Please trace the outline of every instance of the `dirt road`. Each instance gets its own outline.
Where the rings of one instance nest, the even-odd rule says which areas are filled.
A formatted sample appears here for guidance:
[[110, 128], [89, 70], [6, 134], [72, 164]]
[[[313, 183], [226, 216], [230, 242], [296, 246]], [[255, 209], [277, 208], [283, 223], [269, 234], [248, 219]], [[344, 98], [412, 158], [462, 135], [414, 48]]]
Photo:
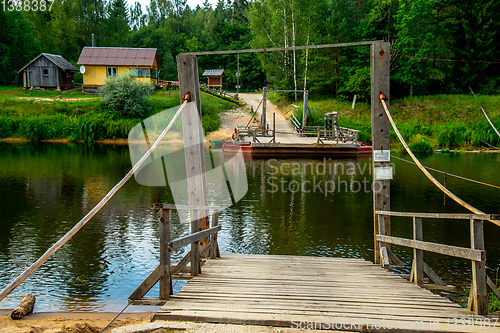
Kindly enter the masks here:
[[[276, 131], [286, 133], [295, 133], [295, 130], [289, 121], [285, 117], [278, 107], [272, 103], [268, 100], [266, 104], [266, 115], [267, 121], [269, 125], [269, 129], [273, 129], [273, 113], [275, 113], [276, 119]], [[243, 94], [239, 94], [240, 99], [249, 105], [252, 105], [254, 110], [258, 107], [259, 104], [262, 99], [262, 94]], [[262, 110], [262, 104], [259, 108], [258, 113], [260, 117]]]

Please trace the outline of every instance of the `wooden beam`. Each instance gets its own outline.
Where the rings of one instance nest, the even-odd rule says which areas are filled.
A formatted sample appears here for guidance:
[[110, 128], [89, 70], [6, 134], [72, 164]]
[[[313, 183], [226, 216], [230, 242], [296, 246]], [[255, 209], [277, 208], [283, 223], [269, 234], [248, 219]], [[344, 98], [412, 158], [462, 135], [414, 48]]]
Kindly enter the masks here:
[[[371, 65], [371, 108], [372, 130], [372, 142], [373, 150], [390, 150], [390, 145], [389, 135], [390, 125], [387, 116], [379, 98], [379, 92], [383, 92], [388, 99], [390, 95], [390, 43], [379, 41], [371, 44], [370, 67]], [[390, 180], [373, 180], [373, 197], [374, 211], [390, 211]], [[380, 248], [376, 239], [374, 239], [374, 262], [380, 265]], [[390, 160], [386, 162], [373, 162], [373, 175], [376, 167], [389, 167]], [[385, 230], [387, 235], [391, 234], [390, 218], [385, 216]], [[374, 235], [377, 235], [378, 223], [377, 214], [374, 214]]]
[[169, 248], [171, 233], [171, 210], [167, 209], [161, 209], [160, 226], [160, 290], [159, 288], [160, 299], [167, 300], [169, 299], [172, 292], [172, 281], [171, 277], [170, 256], [170, 248]]
[[[385, 267], [386, 267], [390, 265], [389, 258], [385, 242], [381, 242], [379, 243], [380, 247], [380, 255], [381, 265]], [[381, 215], [378, 215], [378, 225], [379, 229], [378, 230], [379, 234], [385, 235], [385, 217]]]
[[387, 249], [387, 252], [390, 259], [394, 262], [395, 266], [401, 266], [403, 269], [405, 266], [404, 262], [399, 259], [390, 249]]
[[210, 240], [200, 252], [199, 254], [201, 259], [202, 258], [203, 258], [209, 251], [211, 247], [211, 242]]
[[441, 286], [445, 286], [447, 285], [431, 268], [424, 262], [423, 261], [424, 268], [424, 272], [429, 278], [432, 281], [437, 285]]
[[454, 257], [462, 258], [470, 260], [479, 261], [486, 261], [486, 251], [459, 247], [427, 242], [413, 240], [402, 238], [387, 236], [377, 235], [375, 239], [389, 243], [409, 247], [442, 254]]
[[188, 53], [179, 54], [183, 56], [186, 55], [207, 55], [228, 54], [251, 53], [272, 52], [281, 51], [285, 51], [302, 50], [311, 49], [334, 48], [356, 46], [371, 45], [375, 43], [385, 43], [382, 41], [376, 41], [370, 41], [354, 42], [344, 43], [330, 44], [314, 45], [304, 46], [288, 47], [266, 48], [255, 49], [235, 50], [213, 51], [208, 51]]
[[181, 260], [178, 264], [173, 267], [171, 271], [172, 274], [175, 274], [179, 272], [189, 263], [191, 258], [191, 255], [190, 250]]
[[[413, 275], [414, 273], [413, 282], [416, 284], [420, 285], [423, 283], [424, 273], [423, 250], [419, 249], [414, 249], [414, 266]], [[423, 241], [422, 218], [414, 217], [413, 220], [413, 234], [414, 240]]]
[[145, 305], [158, 306], [162, 306], [169, 300], [162, 300], [158, 298], [144, 298], [140, 299], [134, 300], [131, 302], [131, 305]]
[[495, 220], [500, 219], [500, 215], [488, 214], [465, 214], [443, 213], [423, 213], [405, 212], [383, 211], [376, 211], [376, 214], [381, 214], [387, 216], [412, 217], [426, 218], [441, 219], [458, 219], [469, 220], [473, 219], [482, 220]]
[[448, 292], [457, 290], [456, 289], [456, 287], [452, 285], [446, 285], [428, 284], [423, 283], [421, 286], [421, 287], [432, 290], [436, 290]]
[[185, 246], [197, 241], [201, 239], [209, 236], [220, 231], [222, 227], [220, 225], [215, 227], [201, 231], [196, 232], [192, 234], [179, 238], [170, 242], [169, 246], [172, 251], [175, 250], [179, 249]]
[[[194, 206], [208, 206], [208, 197], [206, 177], [206, 172], [204, 148], [204, 138], [201, 120], [202, 116], [201, 109], [197, 55], [183, 54], [177, 56], [177, 62], [179, 82], [180, 98], [183, 99], [186, 94], [190, 93], [191, 101], [195, 103], [197, 112], [192, 112], [192, 109], [186, 109], [182, 114], [184, 146], [189, 205]], [[205, 217], [208, 216], [205, 210], [197, 211], [193, 209], [190, 214], [192, 224], [191, 233], [207, 229]], [[208, 242], [207, 238], [197, 241], [198, 250], [194, 250], [192, 245], [191, 253], [192, 273], [198, 273], [202, 267], [197, 268], [197, 264], [201, 264], [198, 259], [199, 250]], [[192, 221], [196, 221], [198, 225], [194, 226]]]
[[[212, 259], [216, 259], [217, 257], [218, 246], [217, 233], [214, 233], [211, 237], [211, 241], [210, 258]], [[219, 212], [218, 210], [214, 210], [212, 217], [212, 227], [217, 227], [218, 225]]]
[[[472, 292], [473, 309], [475, 314], [480, 315], [484, 315], [488, 314], [487, 282], [485, 261], [472, 261], [472, 274], [473, 278], [472, 285], [473, 285]], [[471, 219], [471, 241], [472, 249], [477, 250], [484, 251], [484, 239], [483, 220], [477, 220]]]
[[500, 301], [500, 293], [499, 289], [498, 289], [493, 281], [487, 276], [487, 284], [488, 286], [496, 296]]
[[157, 282], [160, 278], [160, 267], [158, 266], [141, 284], [128, 298], [131, 300], [137, 300], [142, 298]]
[[154, 204], [153, 208], [156, 209], [162, 209], [160, 208], [175, 210], [196, 210], [194, 209], [203, 210], [210, 210], [214, 211], [216, 210], [220, 210], [220, 207], [216, 206], [201, 206], [181, 205], [170, 204], [156, 203], [158, 204]]

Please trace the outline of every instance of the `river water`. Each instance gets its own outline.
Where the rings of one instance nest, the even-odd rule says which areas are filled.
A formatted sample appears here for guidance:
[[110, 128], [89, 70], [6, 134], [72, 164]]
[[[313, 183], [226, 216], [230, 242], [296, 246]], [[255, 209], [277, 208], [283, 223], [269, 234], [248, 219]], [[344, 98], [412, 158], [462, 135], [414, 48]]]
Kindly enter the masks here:
[[[245, 163], [247, 171], [248, 191], [241, 201], [221, 212], [220, 223], [223, 228], [219, 237], [221, 252], [348, 257], [357, 257], [373, 261], [373, 230], [371, 177], [371, 158], [358, 159], [247, 159]], [[0, 143], [0, 288], [5, 286], [39, 257], [89, 211], [131, 168], [128, 146], [44, 143]], [[37, 311], [120, 311], [127, 303], [127, 298], [158, 264], [159, 253], [158, 232], [158, 216], [151, 207], [158, 202], [172, 203], [172, 195], [166, 187], [141, 186], [132, 178], [87, 225], [46, 263], [14, 292], [0, 303], [0, 309], [14, 308], [24, 293], [34, 293], [37, 298]], [[443, 195], [415, 166], [393, 159], [395, 174], [391, 186], [391, 207], [392, 211], [468, 213], [465, 209], [448, 199], [444, 206]], [[499, 173], [500, 154], [461, 153], [422, 155], [420, 160], [427, 166], [500, 186]], [[463, 290], [471, 281], [471, 265], [468, 261], [425, 252], [424, 259], [447, 283], [457, 285], [460, 290], [446, 295], [457, 301], [462, 301], [466, 294]], [[447, 186], [461, 198], [487, 213], [500, 214], [500, 189], [448, 177]], [[423, 220], [424, 240], [465, 247], [470, 247], [469, 222], [457, 220]], [[500, 267], [500, 228], [486, 222], [485, 227], [488, 272], [493, 279], [496, 268]], [[410, 218], [392, 218], [392, 235], [412, 238], [412, 223]], [[173, 237], [189, 233], [187, 216], [173, 213]], [[393, 251], [409, 265], [413, 254], [410, 249], [394, 246]], [[185, 254], [181, 251], [174, 254], [174, 262]], [[146, 307], [135, 306], [132, 311], [144, 311]], [[173, 289], [177, 291], [184, 283], [180, 280]], [[157, 292], [155, 288], [147, 296], [155, 297]], [[444, 175], [436, 174], [441, 181]]]

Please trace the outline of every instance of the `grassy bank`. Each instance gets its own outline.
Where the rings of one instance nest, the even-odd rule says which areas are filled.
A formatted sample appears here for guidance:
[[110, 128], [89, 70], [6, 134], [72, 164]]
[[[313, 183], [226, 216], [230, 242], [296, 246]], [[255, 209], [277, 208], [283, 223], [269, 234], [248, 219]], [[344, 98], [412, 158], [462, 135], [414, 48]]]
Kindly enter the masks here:
[[[67, 138], [71, 141], [93, 141], [111, 139], [127, 138], [129, 131], [142, 119], [127, 119], [115, 114], [111, 114], [100, 102], [98, 97], [82, 94], [80, 90], [61, 92], [55, 90], [35, 91], [24, 90], [20, 88], [0, 87], [0, 138], [13, 137], [24, 138], [35, 141]], [[217, 130], [219, 126], [219, 112], [231, 108], [232, 104], [210, 96], [202, 95], [202, 119], [205, 133]], [[179, 105], [179, 95], [177, 91], [173, 91], [170, 98], [167, 92], [159, 90], [150, 98], [153, 114]]]
[[[500, 96], [445, 95], [410, 97], [391, 101], [390, 106], [391, 113], [403, 137], [417, 150], [440, 147], [445, 148], [458, 148], [467, 150], [471, 148], [491, 145], [497, 147], [500, 143], [500, 139], [488, 123], [481, 110], [482, 105], [497, 129], [500, 128]], [[333, 99], [317, 99], [311, 98], [309, 102], [308, 125], [322, 125], [325, 113], [335, 111], [339, 113], [339, 125], [361, 130], [360, 139], [370, 143], [371, 135], [371, 112], [369, 103], [357, 103], [354, 110], [352, 110], [352, 102]], [[273, 100], [283, 107], [291, 104], [285, 98], [278, 96], [270, 96]], [[294, 103], [300, 106], [293, 112], [300, 121], [302, 116], [302, 104]], [[391, 143], [399, 142], [391, 127]]]

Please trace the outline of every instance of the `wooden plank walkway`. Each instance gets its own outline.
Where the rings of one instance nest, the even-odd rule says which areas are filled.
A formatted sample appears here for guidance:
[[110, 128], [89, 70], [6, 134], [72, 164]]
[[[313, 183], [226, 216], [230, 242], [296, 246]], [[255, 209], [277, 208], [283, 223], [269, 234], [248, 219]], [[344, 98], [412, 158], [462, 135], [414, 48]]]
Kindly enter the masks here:
[[154, 315], [155, 320], [177, 320], [203, 322], [309, 328], [372, 332], [440, 331], [467, 332], [500, 332], [497, 328], [479, 328], [482, 318], [475, 316], [477, 324], [473, 330], [461, 325], [454, 325], [457, 318], [469, 318], [467, 310], [438, 295], [419, 287], [380, 267], [362, 259], [259, 255], [222, 254], [221, 258], [207, 261], [203, 268], [203, 274], [193, 278]]

